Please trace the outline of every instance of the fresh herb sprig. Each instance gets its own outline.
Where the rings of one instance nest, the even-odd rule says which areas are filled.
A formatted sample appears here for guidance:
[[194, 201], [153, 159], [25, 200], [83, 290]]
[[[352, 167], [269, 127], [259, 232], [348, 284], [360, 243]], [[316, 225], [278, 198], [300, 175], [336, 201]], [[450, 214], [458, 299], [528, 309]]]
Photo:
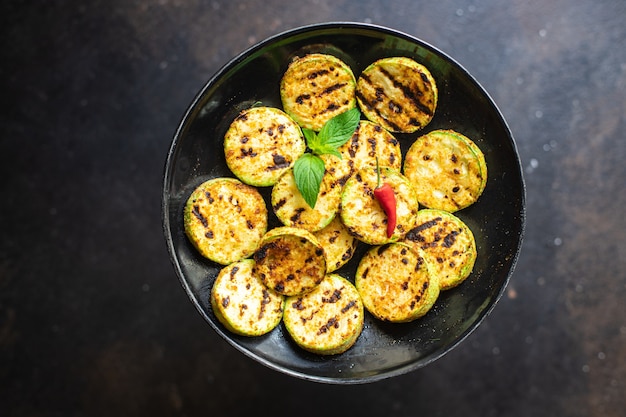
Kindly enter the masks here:
[[295, 163], [293, 169], [296, 185], [304, 199], [311, 208], [315, 207], [325, 169], [324, 162], [319, 155], [330, 154], [342, 158], [338, 148], [349, 140], [358, 126], [360, 118], [360, 111], [356, 107], [329, 119], [318, 133], [310, 129], [304, 128], [302, 130], [307, 142], [307, 145], [311, 152], [304, 153]]

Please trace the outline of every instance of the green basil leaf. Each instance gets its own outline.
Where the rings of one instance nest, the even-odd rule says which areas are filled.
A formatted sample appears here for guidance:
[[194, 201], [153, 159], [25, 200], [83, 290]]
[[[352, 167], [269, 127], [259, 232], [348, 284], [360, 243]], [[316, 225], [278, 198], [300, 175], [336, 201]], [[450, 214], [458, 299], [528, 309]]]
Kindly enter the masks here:
[[360, 116], [360, 110], [356, 107], [338, 115], [327, 121], [318, 134], [318, 138], [322, 144], [331, 146], [337, 148], [346, 143], [351, 138], [359, 124]]
[[331, 154], [337, 156], [341, 159], [341, 155], [337, 149], [333, 146], [326, 144], [320, 144], [316, 149], [312, 149], [313, 153], [317, 155]]
[[294, 163], [293, 171], [297, 187], [307, 204], [312, 208], [314, 208], [317, 200], [325, 168], [323, 160], [317, 156], [310, 153], [305, 153]]
[[306, 140], [307, 144], [307, 145], [310, 149], [316, 153], [316, 149], [318, 149], [320, 145], [320, 141], [317, 133], [311, 129], [303, 128], [302, 131]]

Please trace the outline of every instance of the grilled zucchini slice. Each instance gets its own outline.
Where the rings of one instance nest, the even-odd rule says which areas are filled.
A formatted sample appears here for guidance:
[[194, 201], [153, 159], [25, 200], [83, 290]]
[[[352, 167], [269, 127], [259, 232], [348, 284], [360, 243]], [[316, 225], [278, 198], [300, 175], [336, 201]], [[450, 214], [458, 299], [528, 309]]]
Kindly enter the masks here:
[[284, 297], [268, 289], [253, 272], [254, 260], [246, 259], [231, 264], [223, 268], [219, 273], [212, 287], [210, 299], [212, 309], [217, 319], [231, 332], [245, 336], [259, 336], [267, 333], [274, 329], [280, 322], [282, 318], [284, 305]]
[[253, 107], [242, 111], [233, 121], [224, 136], [224, 149], [227, 166], [244, 183], [260, 187], [273, 185], [283, 173], [292, 167], [295, 162], [306, 150], [306, 143], [300, 127], [282, 110], [271, 107]]
[[429, 208], [455, 212], [467, 207], [477, 201], [486, 186], [487, 178], [487, 168], [484, 156], [482, 152], [475, 143], [465, 136], [453, 130], [435, 130], [419, 137], [411, 146], [407, 152], [405, 158], [403, 172], [415, 187], [420, 204]]
[[386, 231], [387, 217], [383, 209], [374, 196], [374, 190], [377, 186], [377, 168], [367, 167], [356, 172], [347, 182], [343, 189], [340, 213], [340, 217], [350, 233], [358, 239], [370, 245], [379, 245], [398, 240], [413, 227], [418, 209], [418, 203], [414, 189], [407, 179], [397, 171], [386, 167], [380, 169], [381, 182], [388, 183], [394, 191], [396, 202], [397, 224], [392, 236], [388, 238]]
[[271, 198], [271, 204], [274, 212], [280, 221], [287, 226], [302, 228], [312, 232], [318, 231], [328, 225], [333, 219], [337, 213], [341, 198], [341, 187], [337, 179], [326, 170], [323, 176], [315, 207], [311, 208], [306, 202], [297, 187], [293, 170], [289, 170], [282, 175], [272, 189]]
[[329, 355], [340, 354], [352, 347], [362, 332], [364, 320], [364, 310], [362, 301], [354, 285], [344, 278], [336, 274], [328, 274], [322, 282], [312, 291], [302, 296], [287, 297], [283, 318], [286, 329], [297, 345], [306, 350], [318, 354]]
[[347, 229], [343, 224], [339, 216], [336, 216], [328, 226], [314, 233], [315, 236], [324, 248], [327, 261], [327, 273], [333, 272], [345, 265], [353, 256], [359, 241], [349, 233]]
[[327, 170], [340, 180], [338, 181], [343, 185], [352, 174], [362, 168], [368, 166], [375, 167], [377, 158], [380, 166], [385, 166], [396, 170], [400, 172], [402, 168], [402, 155], [399, 141], [388, 131], [384, 129], [379, 125], [367, 120], [361, 120], [350, 140], [338, 148], [341, 158], [331, 155], [322, 155]]
[[371, 248], [362, 258], [357, 268], [355, 279], [355, 285], [363, 301], [365, 308], [378, 319], [391, 322], [409, 322], [423, 316], [432, 308], [440, 293], [437, 276], [431, 272], [428, 264], [419, 249], [413, 249], [408, 245], [398, 242]]
[[289, 65], [281, 80], [280, 87], [280, 92], [283, 109], [301, 126], [318, 132], [327, 121], [339, 114], [356, 107], [356, 80], [351, 68], [340, 59], [332, 55], [327, 54], [313, 53], [294, 59]]
[[425, 258], [430, 262], [433, 271], [438, 277], [441, 290], [453, 288], [465, 280], [470, 274], [474, 266], [477, 255], [475, 240], [471, 230], [463, 221], [453, 214], [441, 210], [423, 209], [418, 212], [416, 226], [405, 237], [404, 242], [415, 248], [423, 250]]
[[426, 126], [432, 119], [436, 109], [438, 98], [438, 90], [434, 78], [426, 67], [407, 57], [392, 57], [381, 59], [369, 65], [360, 75], [357, 84], [357, 101], [363, 113], [366, 117], [393, 132], [412, 133]]
[[290, 296], [303, 294], [312, 290], [323, 280], [326, 273], [326, 261], [324, 249], [315, 236], [304, 229], [283, 226], [271, 230], [266, 233], [253, 256], [256, 262], [254, 270], [266, 286], [280, 294]]
[[257, 189], [245, 184], [234, 178], [227, 178], [223, 177], [209, 180], [199, 185], [189, 197], [184, 208], [184, 230], [190, 241], [200, 254], [217, 263], [225, 265], [252, 255], [261, 239], [267, 230], [268, 222], [268, 214], [265, 202]]

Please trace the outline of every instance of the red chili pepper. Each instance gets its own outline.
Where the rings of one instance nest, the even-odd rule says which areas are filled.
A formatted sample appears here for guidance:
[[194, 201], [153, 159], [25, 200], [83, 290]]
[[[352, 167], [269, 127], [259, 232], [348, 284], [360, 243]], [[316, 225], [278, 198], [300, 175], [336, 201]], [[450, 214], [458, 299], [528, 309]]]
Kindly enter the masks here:
[[396, 201], [393, 188], [387, 183], [381, 184], [380, 171], [378, 163], [378, 159], [376, 159], [377, 179], [377, 186], [374, 190], [374, 195], [376, 199], [382, 207], [387, 217], [387, 237], [389, 238], [392, 236], [396, 226]]

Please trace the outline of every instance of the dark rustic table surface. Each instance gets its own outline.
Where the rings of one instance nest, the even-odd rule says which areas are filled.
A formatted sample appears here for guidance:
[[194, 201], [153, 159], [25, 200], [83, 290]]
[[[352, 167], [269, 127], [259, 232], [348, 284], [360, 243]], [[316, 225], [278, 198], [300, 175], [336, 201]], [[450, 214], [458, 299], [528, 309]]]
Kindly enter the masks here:
[[[533, 416], [623, 416], [626, 409], [626, 210], [626, 24], [626, 3], [620, 0], [496, 0], [452, 1], [375, 0], [255, 1], [112, 0], [43, 2], [5, 1], [0, 10], [0, 416], [151, 416], [262, 415]], [[502, 298], [481, 326], [450, 353], [418, 371], [370, 384], [342, 386], [308, 382], [279, 373], [242, 355], [212, 330], [195, 309], [179, 283], [169, 259], [161, 227], [161, 184], [166, 155], [180, 118], [198, 90], [225, 62], [257, 41], [287, 29], [325, 21], [355, 21], [383, 25], [414, 35], [452, 56], [482, 84], [500, 108], [516, 139], [527, 187], [527, 227], [519, 262]]]

